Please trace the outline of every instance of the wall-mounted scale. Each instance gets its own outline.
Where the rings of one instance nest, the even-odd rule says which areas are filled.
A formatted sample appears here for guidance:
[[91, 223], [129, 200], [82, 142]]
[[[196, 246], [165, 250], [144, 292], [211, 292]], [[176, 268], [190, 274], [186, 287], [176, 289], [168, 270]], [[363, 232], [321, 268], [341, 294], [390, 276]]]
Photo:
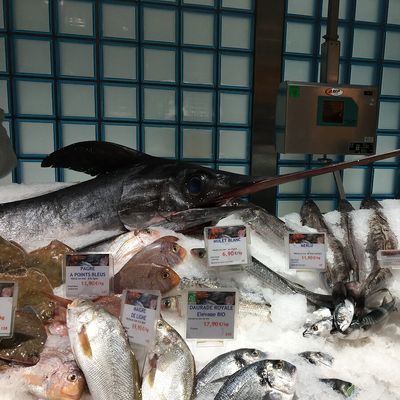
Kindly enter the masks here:
[[[324, 37], [325, 41], [321, 46], [321, 83], [309, 83], [288, 81], [281, 83], [277, 99], [276, 122], [276, 147], [278, 152], [283, 153], [321, 154], [325, 155], [321, 160], [327, 163], [332, 162], [325, 154], [351, 154], [370, 155], [375, 153], [376, 147], [376, 134], [378, 119], [378, 88], [374, 86], [338, 85], [340, 48], [337, 31], [337, 25], [339, 9], [339, 0], [330, 0], [328, 10], [327, 33]], [[335, 178], [341, 199], [345, 197], [341, 175], [336, 171]]]

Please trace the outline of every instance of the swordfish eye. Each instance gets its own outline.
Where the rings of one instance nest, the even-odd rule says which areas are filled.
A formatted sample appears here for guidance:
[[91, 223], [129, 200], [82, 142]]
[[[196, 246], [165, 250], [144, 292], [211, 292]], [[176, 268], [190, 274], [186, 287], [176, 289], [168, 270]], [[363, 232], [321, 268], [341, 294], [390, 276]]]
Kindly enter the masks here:
[[186, 185], [188, 191], [190, 195], [198, 195], [202, 192], [203, 188], [204, 181], [203, 177], [202, 177], [198, 175], [193, 175], [187, 180]]

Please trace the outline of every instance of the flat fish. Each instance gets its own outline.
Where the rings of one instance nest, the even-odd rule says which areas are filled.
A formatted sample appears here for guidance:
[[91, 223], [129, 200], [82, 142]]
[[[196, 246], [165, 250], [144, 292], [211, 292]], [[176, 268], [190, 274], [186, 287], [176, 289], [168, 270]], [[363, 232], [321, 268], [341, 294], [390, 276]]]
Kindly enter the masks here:
[[383, 212], [383, 208], [378, 201], [371, 199], [364, 199], [361, 204], [361, 209], [372, 209], [372, 214], [368, 222], [369, 226], [369, 230], [367, 239], [366, 250], [371, 260], [372, 269], [374, 270], [379, 268], [379, 263], [377, 259], [377, 252], [380, 250], [393, 250], [398, 248], [398, 241], [395, 234], [393, 232], [386, 217]]
[[262, 360], [254, 363], [240, 370], [229, 377], [216, 395], [215, 400], [246, 400], [283, 399], [288, 400], [293, 399], [295, 389], [296, 377], [296, 367], [293, 365], [283, 360]]
[[195, 397], [196, 400], [213, 400], [224, 383], [229, 377], [231, 375], [243, 368], [253, 363], [267, 358], [267, 353], [257, 349], [243, 348], [242, 349], [238, 349], [222, 354], [212, 360], [198, 373], [196, 378]]
[[130, 346], [126, 332], [119, 320], [101, 307], [88, 300], [76, 299], [68, 306], [67, 323], [71, 347], [77, 362], [84, 374], [92, 397], [97, 400], [141, 400], [138, 365]]
[[73, 254], [75, 251], [70, 247], [57, 240], [53, 240], [45, 247], [37, 249], [29, 253], [27, 257], [27, 263], [30, 268], [34, 268], [43, 272], [49, 280], [51, 285], [54, 287], [60, 286], [62, 282], [62, 275], [63, 261], [65, 254]]
[[193, 356], [189, 348], [184, 340], [177, 331], [164, 321], [160, 319], [157, 323], [155, 345], [152, 351], [147, 354], [143, 374], [142, 388], [143, 400], [191, 400], [193, 395], [195, 376], [195, 364]]
[[47, 337], [46, 330], [41, 320], [36, 314], [28, 312], [17, 311], [15, 317], [14, 334], [12, 338], [4, 339], [0, 341], [0, 359], [4, 361], [31, 366], [39, 362], [41, 351], [42, 353]]

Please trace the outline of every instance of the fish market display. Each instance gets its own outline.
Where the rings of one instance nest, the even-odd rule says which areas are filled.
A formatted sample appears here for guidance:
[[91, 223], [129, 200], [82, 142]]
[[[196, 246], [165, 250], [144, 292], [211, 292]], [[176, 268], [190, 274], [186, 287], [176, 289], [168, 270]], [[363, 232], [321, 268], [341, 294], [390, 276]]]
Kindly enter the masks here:
[[[42, 196], [0, 205], [0, 234], [14, 242], [0, 239], [0, 280], [19, 281], [23, 294], [18, 303], [16, 333], [13, 339], [0, 339], [0, 385], [4, 400], [23, 400], [27, 389], [33, 397], [49, 400], [156, 399], [164, 400], [279, 399], [335, 400], [344, 396], [360, 400], [398, 400], [400, 355], [395, 351], [400, 335], [397, 301], [400, 291], [398, 272], [377, 264], [376, 252], [382, 248], [397, 248], [400, 235], [400, 202], [394, 200], [375, 203], [368, 209], [354, 210], [348, 203], [340, 202], [339, 211], [323, 215], [312, 201], [306, 201], [301, 215], [290, 215], [281, 220], [250, 204], [234, 200], [237, 195], [265, 183], [254, 179], [212, 171], [172, 160], [160, 160], [113, 145], [86, 143], [74, 145], [50, 155], [45, 164], [88, 171], [97, 176], [93, 180]], [[62, 285], [53, 293], [53, 287], [60, 284], [60, 261], [64, 254], [94, 243], [89, 251], [111, 252], [115, 257], [117, 293], [126, 288], [157, 289], [162, 292], [161, 318], [156, 325], [155, 345], [148, 348], [143, 370], [139, 368], [119, 319], [122, 298], [114, 294], [93, 300], [63, 299]], [[192, 288], [235, 288], [239, 293], [235, 339], [225, 341], [223, 346], [207, 347], [192, 340], [185, 340], [185, 290]], [[181, 234], [210, 221], [223, 225], [235, 220], [250, 227], [252, 264], [232, 269], [207, 268], [204, 246], [197, 233]], [[311, 232], [324, 231], [328, 237], [328, 269], [325, 280], [314, 272], [296, 272], [287, 268], [286, 236], [290, 232]], [[29, 253], [40, 245], [48, 248]], [[26, 223], [26, 233], [19, 225]], [[64, 213], [53, 211], [58, 206]]]
[[145, 363], [142, 386], [143, 400], [154, 400], [152, 399], [167, 400], [171, 399], [180, 400], [191, 400], [193, 395], [195, 376], [195, 364], [193, 356], [189, 348], [184, 340], [175, 329], [163, 320], [159, 320], [157, 324], [156, 337], [156, 342], [153, 351], [148, 354]]
[[216, 395], [215, 400], [245, 400], [252, 399], [256, 400], [271, 399], [277, 399], [288, 400], [293, 399], [295, 390], [296, 376], [296, 367], [293, 365], [283, 360], [264, 360], [252, 364], [240, 370], [229, 377]]
[[87, 300], [76, 300], [68, 306], [67, 321], [69, 336], [73, 353], [78, 364], [85, 376], [90, 392], [95, 400], [141, 400], [138, 364], [130, 347], [126, 333], [119, 320], [100, 307]]

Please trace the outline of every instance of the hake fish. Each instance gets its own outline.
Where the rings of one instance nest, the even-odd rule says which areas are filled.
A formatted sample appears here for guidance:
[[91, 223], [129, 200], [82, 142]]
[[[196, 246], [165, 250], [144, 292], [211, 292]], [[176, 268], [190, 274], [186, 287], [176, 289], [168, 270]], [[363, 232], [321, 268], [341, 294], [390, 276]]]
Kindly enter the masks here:
[[377, 259], [377, 252], [380, 250], [393, 250], [398, 248], [398, 242], [396, 236], [393, 232], [386, 217], [383, 212], [383, 208], [378, 201], [371, 199], [364, 199], [361, 204], [361, 209], [372, 209], [372, 214], [368, 222], [369, 226], [369, 230], [367, 239], [366, 250], [371, 260], [372, 269], [374, 270], [379, 268], [379, 263]]
[[129, 344], [127, 335], [120, 321], [106, 311], [101, 306], [97, 306], [88, 300], [76, 299], [68, 306], [67, 317], [68, 332], [73, 353], [78, 364], [85, 376], [92, 397], [96, 400], [141, 400], [140, 381], [137, 362]]
[[230, 376], [216, 395], [215, 400], [265, 400], [263, 399], [289, 400], [293, 399], [296, 381], [296, 367], [293, 365], [283, 360], [263, 360], [254, 363], [242, 369]]
[[175, 329], [173, 329], [168, 323], [161, 319], [157, 322], [156, 333], [156, 339], [153, 351], [147, 354], [144, 367], [142, 387], [143, 400], [191, 400], [193, 395], [195, 376], [195, 364], [193, 356], [189, 348], [184, 340]]
[[327, 284], [332, 287], [339, 282], [348, 282], [350, 279], [350, 269], [344, 257], [343, 245], [336, 239], [331, 231], [326, 224], [322, 215], [318, 207], [313, 200], [307, 198], [302, 207], [300, 213], [302, 221], [302, 224], [314, 228], [319, 232], [326, 233], [328, 245], [333, 254], [333, 261], [326, 260], [326, 276]]
[[244, 348], [238, 349], [222, 354], [212, 360], [196, 375], [195, 400], [213, 400], [225, 381], [233, 374], [245, 367], [253, 363], [267, 358], [267, 353], [257, 349]]

